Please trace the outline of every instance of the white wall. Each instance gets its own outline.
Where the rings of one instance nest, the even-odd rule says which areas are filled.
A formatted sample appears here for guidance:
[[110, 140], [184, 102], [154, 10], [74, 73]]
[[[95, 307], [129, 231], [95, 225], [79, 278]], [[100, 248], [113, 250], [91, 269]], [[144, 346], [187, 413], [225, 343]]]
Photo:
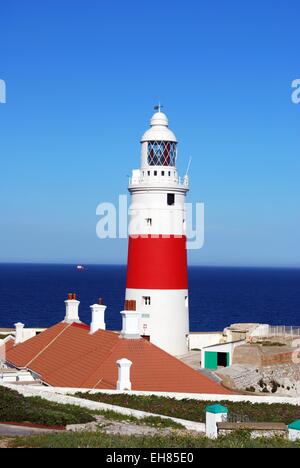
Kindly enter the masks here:
[[[149, 187], [136, 191], [132, 191], [132, 198], [129, 212], [130, 214], [129, 235], [148, 235], [152, 234], [171, 235], [185, 235], [186, 223], [183, 222], [186, 218], [185, 201], [185, 193], [175, 187], [150, 189]], [[172, 207], [167, 204], [167, 193], [175, 193], [175, 203]], [[152, 226], [148, 226], [146, 221], [147, 217], [152, 219]]]
[[223, 336], [222, 332], [216, 332], [214, 333], [189, 333], [188, 338], [189, 350], [195, 349], [199, 349], [202, 350], [202, 348], [213, 345], [218, 344], [219, 344]]
[[104, 390], [90, 389], [63, 387], [55, 387], [33, 386], [35, 387], [27, 386], [29, 390], [33, 389], [46, 391], [52, 393], [58, 393], [63, 395], [67, 394], [71, 395], [78, 392], [95, 394], [100, 393], [114, 395], [126, 393], [126, 395], [147, 396], [153, 395], [180, 400], [186, 399], [202, 401], [227, 402], [225, 401], [236, 402], [245, 402], [271, 404], [277, 403], [290, 404], [296, 406], [300, 406], [300, 397], [296, 398], [286, 397], [281, 397], [270, 395], [265, 396], [261, 395], [254, 396], [250, 395], [231, 395], [211, 394], [166, 392], [136, 391], [122, 392], [115, 390]]
[[[189, 324], [188, 307], [185, 299], [188, 294], [188, 290], [158, 290], [126, 289], [126, 300], [136, 300], [137, 307], [137, 311], [141, 312], [141, 334], [150, 335], [152, 343], [169, 353], [176, 356], [187, 354], [187, 335], [189, 331]], [[151, 296], [151, 306], [144, 305], [143, 296]], [[149, 315], [149, 317], [144, 316]]]

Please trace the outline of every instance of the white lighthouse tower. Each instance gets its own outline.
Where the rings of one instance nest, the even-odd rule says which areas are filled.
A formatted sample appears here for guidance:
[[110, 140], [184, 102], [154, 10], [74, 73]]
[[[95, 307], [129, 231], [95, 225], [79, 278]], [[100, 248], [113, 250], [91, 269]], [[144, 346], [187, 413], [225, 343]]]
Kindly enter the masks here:
[[143, 135], [141, 141], [141, 168], [133, 171], [128, 187], [132, 197], [130, 211], [129, 240], [126, 292], [126, 300], [135, 300], [137, 309], [141, 314], [141, 335], [172, 355], [181, 355], [187, 352], [187, 334], [189, 330], [188, 289], [185, 197], [189, 189], [188, 176], [181, 181], [176, 170], [177, 146], [177, 138], [169, 128], [167, 116], [161, 110], [161, 106], [156, 107], [157, 112], [152, 116], [149, 129]]

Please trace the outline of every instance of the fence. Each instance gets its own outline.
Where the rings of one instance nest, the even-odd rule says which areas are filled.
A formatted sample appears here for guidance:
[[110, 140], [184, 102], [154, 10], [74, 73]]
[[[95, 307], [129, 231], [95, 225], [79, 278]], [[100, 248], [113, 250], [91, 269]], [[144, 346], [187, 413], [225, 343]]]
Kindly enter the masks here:
[[285, 338], [289, 337], [294, 338], [300, 337], [300, 327], [298, 326], [273, 325], [268, 325], [267, 327], [263, 327], [256, 335], [260, 338], [264, 338], [279, 337]]

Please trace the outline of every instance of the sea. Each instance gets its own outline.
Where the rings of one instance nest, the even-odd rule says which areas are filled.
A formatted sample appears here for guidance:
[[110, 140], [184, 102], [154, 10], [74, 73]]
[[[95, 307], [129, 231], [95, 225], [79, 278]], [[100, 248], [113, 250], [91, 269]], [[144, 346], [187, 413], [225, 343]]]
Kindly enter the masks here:
[[[80, 302], [80, 317], [83, 322], [90, 323], [90, 305], [94, 304], [100, 296], [107, 306], [106, 315], [107, 329], [121, 330], [121, 321], [120, 312], [123, 308], [126, 274], [126, 266], [86, 265], [84, 271], [77, 271], [76, 265], [18, 264], [0, 264], [0, 327], [12, 327], [14, 323], [21, 321], [28, 327], [48, 327], [64, 319], [65, 310], [64, 302], [69, 292], [75, 292]], [[190, 331], [220, 331], [230, 324], [235, 323], [257, 322], [278, 325], [300, 326], [300, 269], [203, 267], [189, 267], [190, 311]]]

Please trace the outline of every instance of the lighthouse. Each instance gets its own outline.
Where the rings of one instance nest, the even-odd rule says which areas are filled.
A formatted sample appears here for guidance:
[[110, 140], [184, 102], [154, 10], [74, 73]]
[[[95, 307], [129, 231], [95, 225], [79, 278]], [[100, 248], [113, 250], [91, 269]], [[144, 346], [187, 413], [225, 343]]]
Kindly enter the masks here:
[[141, 313], [140, 331], [143, 337], [172, 355], [178, 356], [187, 353], [187, 334], [189, 330], [189, 307], [186, 238], [186, 220], [185, 201], [189, 186], [188, 175], [181, 179], [176, 169], [177, 151], [177, 138], [169, 127], [168, 118], [161, 110], [161, 106], [157, 106], [150, 122], [150, 127], [143, 135], [141, 141], [141, 159], [140, 168], [132, 171], [132, 176], [129, 182], [129, 191], [131, 195], [127, 275], [126, 288], [126, 300], [135, 301], [137, 310]]

